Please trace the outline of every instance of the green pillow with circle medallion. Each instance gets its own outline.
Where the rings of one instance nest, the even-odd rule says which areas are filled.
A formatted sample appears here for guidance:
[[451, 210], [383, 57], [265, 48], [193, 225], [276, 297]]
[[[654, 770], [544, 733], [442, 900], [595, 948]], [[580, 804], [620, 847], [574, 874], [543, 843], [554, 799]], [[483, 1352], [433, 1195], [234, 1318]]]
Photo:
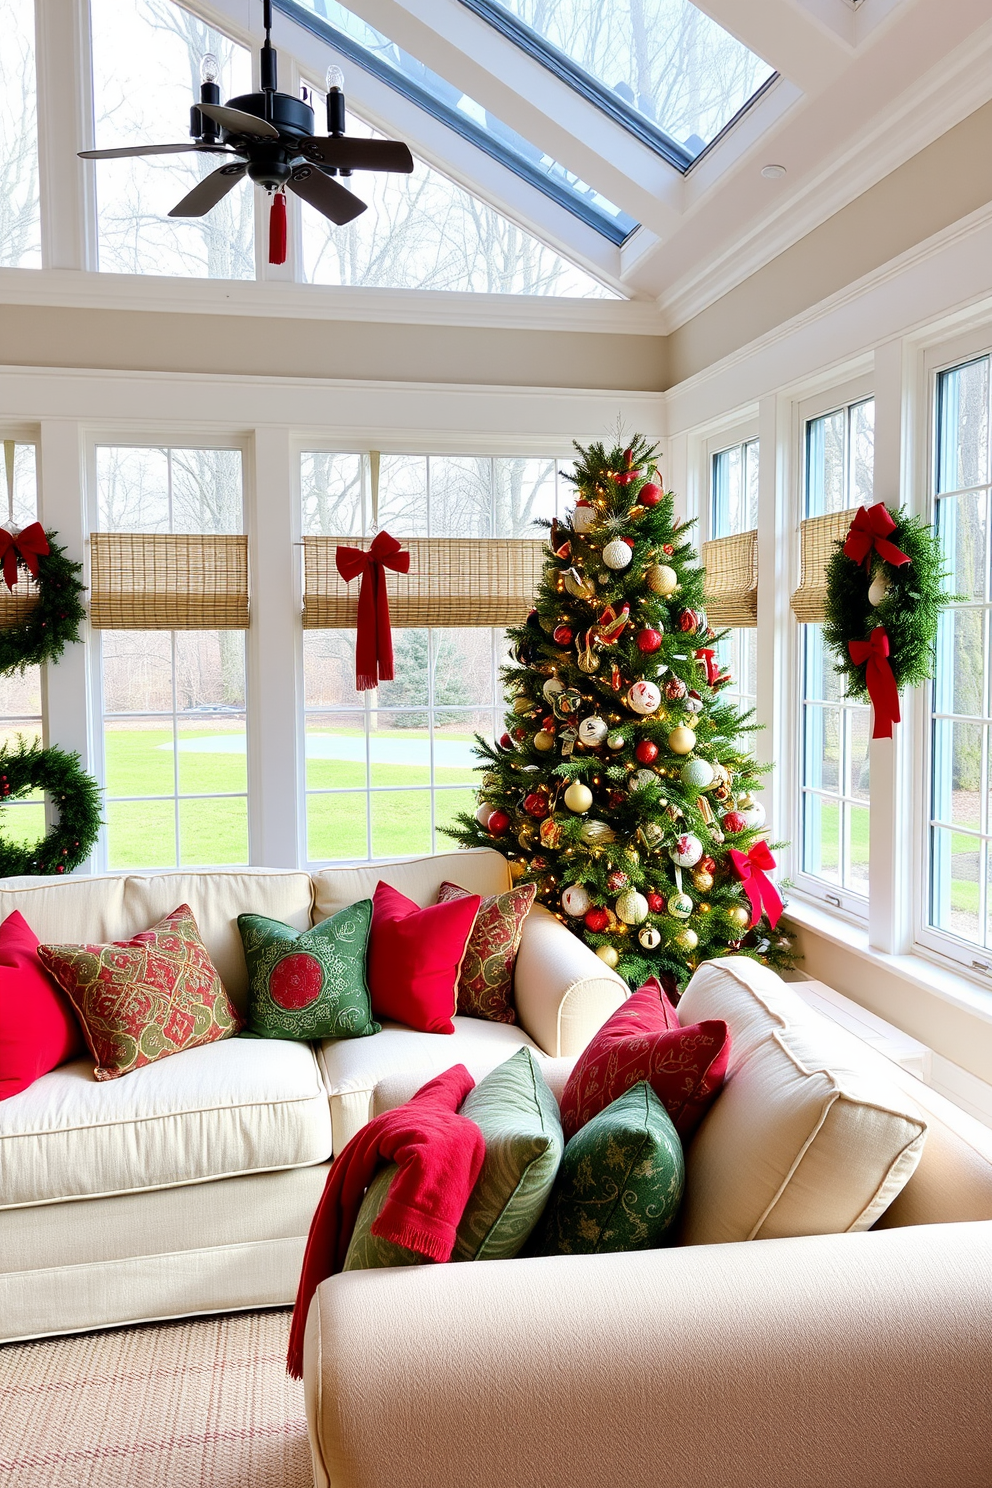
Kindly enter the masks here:
[[257, 914], [240, 914], [238, 920], [248, 971], [248, 1010], [246, 1031], [261, 1037], [301, 1040], [366, 1036], [380, 1032], [380, 1024], [373, 1019], [366, 973], [366, 955], [372, 915], [372, 900], [366, 899], [353, 904], [303, 933], [279, 921]]

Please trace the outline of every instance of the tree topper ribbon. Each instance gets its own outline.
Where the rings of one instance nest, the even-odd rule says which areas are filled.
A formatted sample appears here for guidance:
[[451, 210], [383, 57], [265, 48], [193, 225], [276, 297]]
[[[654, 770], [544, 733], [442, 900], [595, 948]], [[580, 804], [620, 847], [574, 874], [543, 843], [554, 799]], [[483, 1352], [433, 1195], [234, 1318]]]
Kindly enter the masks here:
[[384, 567], [406, 574], [410, 566], [410, 554], [401, 550], [401, 544], [386, 532], [380, 532], [373, 540], [368, 551], [339, 545], [336, 550], [336, 565], [339, 573], [346, 582], [361, 574], [361, 584], [358, 603], [356, 649], [356, 691], [374, 690], [380, 681], [391, 681], [394, 675], [391, 630]]
[[865, 682], [874, 710], [873, 738], [892, 738], [893, 724], [901, 721], [898, 689], [889, 661], [889, 640], [884, 627], [876, 625], [867, 641], [852, 640], [847, 645], [852, 662], [858, 666], [866, 664]]
[[858, 564], [868, 561], [873, 549], [885, 561], [897, 567], [910, 562], [910, 557], [886, 539], [896, 526], [884, 503], [878, 502], [870, 508], [860, 507], [851, 525], [843, 549], [844, 555]]
[[751, 928], [758, 923], [764, 910], [773, 929], [776, 926], [784, 908], [783, 902], [774, 885], [767, 876], [767, 870], [775, 869], [776, 863], [764, 839], [755, 843], [747, 854], [735, 849], [730, 850], [729, 855], [752, 907]]
[[586, 631], [578, 646], [579, 654], [587, 653], [591, 656], [597, 646], [615, 646], [629, 621], [629, 606], [625, 604], [618, 614], [611, 605], [606, 607], [596, 623]]
[[38, 578], [38, 557], [49, 554], [50, 548], [41, 522], [34, 522], [15, 535], [0, 527], [0, 562], [2, 562], [3, 578], [10, 591], [18, 581], [18, 557], [23, 561], [32, 577]]

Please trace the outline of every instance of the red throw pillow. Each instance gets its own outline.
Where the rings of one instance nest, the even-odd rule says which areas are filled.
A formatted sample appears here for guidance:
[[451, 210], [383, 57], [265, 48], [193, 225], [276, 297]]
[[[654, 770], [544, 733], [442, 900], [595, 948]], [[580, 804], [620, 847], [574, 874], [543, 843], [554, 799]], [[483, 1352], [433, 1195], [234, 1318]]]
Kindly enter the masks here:
[[423, 1032], [454, 1033], [452, 1018], [456, 1010], [458, 980], [468, 941], [482, 900], [477, 894], [422, 909], [395, 889], [380, 880], [375, 890], [367, 967], [374, 1017], [391, 1019]]
[[81, 1033], [70, 1003], [45, 971], [38, 954], [38, 940], [20, 913], [14, 910], [0, 925], [0, 1099], [6, 1099], [31, 1085], [37, 1078], [84, 1051]]
[[683, 1143], [691, 1137], [723, 1084], [729, 1056], [730, 1040], [727, 1026], [722, 1020], [710, 1020], [685, 1027], [678, 1026], [676, 1012], [654, 977], [649, 979], [603, 1025], [576, 1063], [563, 1094], [561, 1112], [566, 1141], [587, 1122], [639, 1081], [647, 1081], [667, 1110]]
[[[483, 899], [467, 947], [457, 988], [457, 1011], [461, 1014], [509, 1024], [516, 1023], [513, 995], [513, 970], [525, 920], [535, 900], [536, 884], [526, 884]], [[467, 896], [469, 892], [446, 880], [439, 889], [438, 904]]]

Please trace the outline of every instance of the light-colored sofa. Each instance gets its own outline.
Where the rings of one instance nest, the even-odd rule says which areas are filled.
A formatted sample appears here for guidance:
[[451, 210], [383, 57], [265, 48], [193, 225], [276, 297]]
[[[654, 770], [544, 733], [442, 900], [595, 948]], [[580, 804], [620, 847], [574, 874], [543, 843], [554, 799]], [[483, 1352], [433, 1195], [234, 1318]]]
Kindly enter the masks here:
[[[769, 1488], [988, 1488], [992, 1481], [992, 1132], [894, 1064], [881, 1060], [878, 1072], [908, 1095], [928, 1124], [919, 1166], [871, 1231], [686, 1246], [636, 1253], [537, 1258], [349, 1272], [333, 1276], [318, 1288], [308, 1316], [304, 1374], [316, 1488]], [[377, 1089], [373, 1110], [388, 1109], [412, 1095], [416, 1078], [393, 1076]], [[559, 1100], [573, 1059], [546, 1063], [544, 1074]], [[693, 1147], [687, 1153], [687, 1184], [693, 1184]], [[832, 1047], [837, 1029], [827, 1026], [823, 1046]]]
[[[113, 1081], [95, 1082], [91, 1057], [66, 1064], [0, 1104], [0, 1341], [192, 1314], [292, 1303], [310, 1221], [326, 1178], [328, 1161], [368, 1119], [374, 1086], [399, 1071], [419, 1071], [424, 1078], [461, 1061], [478, 1077], [527, 1044], [542, 1058], [578, 1053], [627, 994], [626, 985], [540, 906], [528, 917], [516, 964], [515, 991], [519, 1027], [456, 1016], [454, 1035], [423, 1034], [393, 1023], [373, 1037], [311, 1044], [237, 1038], [184, 1052]], [[374, 866], [305, 872], [254, 870], [165, 873], [150, 875], [0, 881], [0, 919], [18, 909], [43, 942], [101, 942], [131, 937], [185, 901], [193, 908], [203, 939], [235, 1003], [244, 1008], [248, 981], [236, 919], [240, 912], [257, 911], [302, 930], [363, 897], [383, 878], [421, 905], [433, 903], [444, 878], [484, 895], [509, 888], [506, 862], [500, 854], [482, 850]]]

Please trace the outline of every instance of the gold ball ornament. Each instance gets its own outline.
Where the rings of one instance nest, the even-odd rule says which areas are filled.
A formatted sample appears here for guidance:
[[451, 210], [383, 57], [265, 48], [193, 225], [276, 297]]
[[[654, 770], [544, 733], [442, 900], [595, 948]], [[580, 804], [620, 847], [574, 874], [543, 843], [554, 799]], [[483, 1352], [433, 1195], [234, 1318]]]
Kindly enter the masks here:
[[670, 732], [667, 739], [668, 748], [674, 753], [680, 755], [689, 755], [696, 746], [696, 734], [690, 729], [683, 725], [679, 725]]
[[586, 785], [580, 781], [574, 781], [566, 790], [564, 796], [564, 802], [568, 809], [578, 814], [582, 814], [589, 810], [593, 802], [593, 794]]
[[747, 909], [739, 905], [734, 905], [727, 912], [728, 918], [733, 924], [741, 929], [745, 929], [750, 925], [751, 915]]
[[680, 948], [688, 951], [694, 949], [699, 945], [698, 936], [695, 931], [688, 927], [685, 927], [676, 934], [675, 939]]
[[678, 587], [678, 575], [669, 565], [659, 564], [654, 564], [649, 567], [645, 576], [647, 585], [652, 592], [664, 597], [673, 594]]
[[619, 959], [619, 954], [615, 948], [611, 946], [602, 946], [597, 948], [595, 954], [611, 969], [617, 966]]
[[519, 696], [514, 700], [513, 707], [513, 712], [518, 715], [523, 716], [530, 712], [535, 706], [534, 702], [531, 698], [524, 696]]
[[533, 740], [534, 747], [540, 752], [547, 752], [553, 750], [555, 743], [555, 736], [549, 732], [542, 730], [536, 733]]
[[525, 865], [522, 861], [514, 860], [509, 863], [509, 872], [512, 882], [516, 883], [525, 876], [527, 870]]
[[691, 875], [693, 886], [702, 892], [707, 892], [712, 889], [714, 882], [714, 878], [713, 874], [704, 869], [698, 869]]
[[528, 823], [520, 828], [517, 835], [518, 844], [527, 851], [537, 843], [537, 831], [535, 827]]

